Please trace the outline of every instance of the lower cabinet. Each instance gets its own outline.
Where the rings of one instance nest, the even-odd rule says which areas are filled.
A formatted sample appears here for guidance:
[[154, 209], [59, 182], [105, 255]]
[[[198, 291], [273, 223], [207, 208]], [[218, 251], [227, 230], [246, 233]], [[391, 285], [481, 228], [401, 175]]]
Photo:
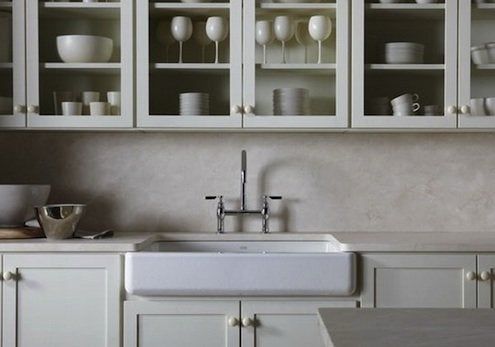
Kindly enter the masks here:
[[3, 310], [2, 347], [120, 347], [121, 280], [122, 264], [120, 255], [68, 254], [4, 254], [3, 259]]
[[[473, 254], [367, 254], [362, 256], [362, 275], [363, 273], [361, 303], [363, 307], [392, 308], [477, 308], [477, 256]], [[495, 260], [491, 263], [495, 266]]]
[[193, 346], [212, 347], [237, 347], [241, 346], [260, 347], [322, 347], [323, 343], [318, 325], [317, 309], [323, 307], [356, 307], [356, 301], [296, 300], [282, 300], [278, 299], [268, 300], [205, 300], [192, 299], [187, 301], [181, 300], [153, 301], [127, 301], [124, 305], [124, 347], [189, 347]]
[[494, 283], [495, 279], [495, 255], [488, 254], [478, 255], [478, 308], [495, 308], [495, 287]]

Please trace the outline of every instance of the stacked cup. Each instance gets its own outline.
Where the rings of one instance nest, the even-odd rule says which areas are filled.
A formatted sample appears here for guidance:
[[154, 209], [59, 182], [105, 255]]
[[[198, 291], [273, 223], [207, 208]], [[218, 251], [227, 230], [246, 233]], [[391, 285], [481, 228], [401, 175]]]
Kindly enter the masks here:
[[180, 114], [184, 116], [201, 115], [209, 115], [209, 93], [180, 93]]
[[421, 108], [420, 104], [416, 102], [420, 100], [418, 94], [404, 94], [391, 100], [392, 107], [394, 116], [411, 116]]
[[310, 105], [309, 90], [304, 88], [281, 88], [273, 90], [273, 109], [274, 115], [308, 115], [311, 113], [310, 109]]

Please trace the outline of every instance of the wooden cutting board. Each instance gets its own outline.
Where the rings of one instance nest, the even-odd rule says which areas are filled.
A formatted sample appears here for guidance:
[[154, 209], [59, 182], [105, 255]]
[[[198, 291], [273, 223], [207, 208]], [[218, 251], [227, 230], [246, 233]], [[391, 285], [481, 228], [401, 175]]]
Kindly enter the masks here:
[[45, 236], [42, 230], [38, 228], [0, 228], [0, 239], [21, 239], [40, 238]]

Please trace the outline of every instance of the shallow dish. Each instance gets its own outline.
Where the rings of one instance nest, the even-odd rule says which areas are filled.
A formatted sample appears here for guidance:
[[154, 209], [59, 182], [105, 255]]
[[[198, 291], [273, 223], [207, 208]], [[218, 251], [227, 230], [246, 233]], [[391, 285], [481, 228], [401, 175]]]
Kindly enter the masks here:
[[88, 35], [64, 35], [57, 37], [57, 47], [58, 53], [62, 61], [66, 63], [104, 63], [110, 61], [113, 51], [113, 40], [107, 37]]

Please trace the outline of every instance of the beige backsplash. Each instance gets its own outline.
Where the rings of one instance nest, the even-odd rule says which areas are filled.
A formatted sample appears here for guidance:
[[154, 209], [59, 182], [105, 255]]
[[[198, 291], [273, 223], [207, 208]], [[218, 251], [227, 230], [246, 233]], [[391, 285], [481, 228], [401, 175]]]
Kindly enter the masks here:
[[[47, 182], [53, 185], [50, 202], [83, 202], [90, 205], [84, 225], [91, 228], [112, 227], [119, 231], [215, 231], [215, 203], [203, 200], [204, 195], [223, 194], [231, 206], [238, 205], [240, 157], [241, 148], [248, 150], [248, 207], [259, 207], [259, 198], [263, 193], [283, 195], [284, 201], [272, 203], [274, 216], [271, 225], [273, 231], [495, 231], [495, 134], [359, 134], [143, 133], [0, 133], [0, 182]], [[262, 224], [258, 218], [227, 217], [226, 230], [258, 231]]]

